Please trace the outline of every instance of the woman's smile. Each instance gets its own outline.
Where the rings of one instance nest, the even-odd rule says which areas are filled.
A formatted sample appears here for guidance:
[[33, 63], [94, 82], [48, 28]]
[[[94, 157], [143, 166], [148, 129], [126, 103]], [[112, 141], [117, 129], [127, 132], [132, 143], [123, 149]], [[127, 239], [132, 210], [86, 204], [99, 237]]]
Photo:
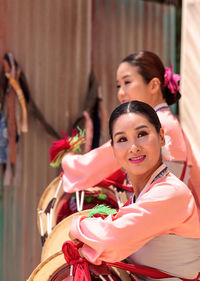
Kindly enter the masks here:
[[129, 161], [133, 164], [139, 164], [143, 162], [146, 158], [146, 156], [145, 155], [141, 155], [139, 156], [134, 156], [130, 158], [129, 157]]
[[161, 142], [162, 137], [144, 115], [136, 113], [130, 113], [126, 114], [122, 114], [116, 121], [113, 126], [113, 145], [114, 153], [118, 161], [122, 167], [126, 170], [130, 177], [134, 178], [139, 176], [140, 177], [147, 177], [155, 171], [161, 162], [161, 156], [160, 152]]

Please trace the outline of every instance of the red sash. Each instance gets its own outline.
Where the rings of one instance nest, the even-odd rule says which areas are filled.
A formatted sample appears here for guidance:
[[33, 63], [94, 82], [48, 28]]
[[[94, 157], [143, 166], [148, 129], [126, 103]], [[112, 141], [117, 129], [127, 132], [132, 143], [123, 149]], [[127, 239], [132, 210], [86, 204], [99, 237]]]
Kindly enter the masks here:
[[[68, 265], [73, 265], [73, 270], [72, 274], [74, 278], [74, 281], [91, 281], [90, 272], [89, 273], [90, 264], [86, 259], [81, 257], [78, 251], [78, 249], [82, 247], [84, 243], [80, 242], [80, 243], [76, 245], [71, 241], [67, 241], [63, 243], [62, 250], [66, 261]], [[124, 263], [122, 262], [104, 262], [103, 260], [102, 265], [96, 266], [95, 267], [99, 268], [95, 271], [97, 272], [101, 272], [101, 267], [103, 266], [114, 267], [119, 268], [126, 271], [130, 271], [131, 273], [146, 276], [157, 279], [164, 278], [178, 278], [184, 281], [198, 281], [199, 276], [200, 278], [200, 272], [199, 275], [194, 279], [186, 279], [175, 276], [165, 273], [153, 268], [136, 265]], [[94, 265], [91, 266], [94, 267]]]

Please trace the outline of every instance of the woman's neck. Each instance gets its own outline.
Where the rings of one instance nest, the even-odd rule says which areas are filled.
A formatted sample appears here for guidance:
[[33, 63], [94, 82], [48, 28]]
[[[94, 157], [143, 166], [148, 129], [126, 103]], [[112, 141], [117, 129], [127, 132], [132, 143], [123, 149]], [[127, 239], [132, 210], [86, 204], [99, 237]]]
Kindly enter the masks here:
[[166, 103], [166, 101], [163, 97], [161, 90], [160, 92], [156, 94], [151, 96], [151, 105], [154, 109], [157, 105], [164, 103]]
[[139, 177], [140, 176], [136, 177], [133, 177], [129, 176], [130, 180], [132, 184], [135, 196], [136, 200], [137, 199], [139, 195], [144, 188], [148, 182], [151, 176], [152, 175], [147, 175], [144, 177], [145, 176]]
[[[154, 173], [156, 173], [156, 171], [162, 164], [162, 162], [159, 162], [154, 168], [144, 174], [140, 175], [134, 175], [128, 174], [130, 180], [132, 184], [134, 192], [136, 198], [136, 200], [143, 189], [144, 189], [148, 182], [151, 178]], [[148, 183], [151, 184], [151, 183], [152, 182]], [[155, 175], [156, 177], [156, 174]]]

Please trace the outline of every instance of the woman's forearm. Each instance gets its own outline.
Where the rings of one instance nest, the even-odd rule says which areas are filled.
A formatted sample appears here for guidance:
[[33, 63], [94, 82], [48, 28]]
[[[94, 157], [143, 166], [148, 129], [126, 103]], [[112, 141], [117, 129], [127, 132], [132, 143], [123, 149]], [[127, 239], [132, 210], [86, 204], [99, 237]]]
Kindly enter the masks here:
[[62, 167], [64, 172], [63, 179], [63, 187], [66, 192], [74, 192], [79, 190], [83, 190], [93, 186], [97, 184], [101, 181], [106, 178], [118, 169], [121, 168], [117, 162], [113, 153], [110, 141], [103, 145], [98, 148], [94, 149], [87, 153], [82, 155], [78, 155], [66, 154], [63, 158], [62, 163]]

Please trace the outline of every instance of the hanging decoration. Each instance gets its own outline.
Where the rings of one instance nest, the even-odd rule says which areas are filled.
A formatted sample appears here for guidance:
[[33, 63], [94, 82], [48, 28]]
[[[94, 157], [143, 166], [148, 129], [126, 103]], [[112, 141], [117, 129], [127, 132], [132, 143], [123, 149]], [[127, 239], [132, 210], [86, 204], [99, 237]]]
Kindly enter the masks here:
[[40, 110], [39, 110], [31, 96], [26, 78], [21, 68], [11, 52], [5, 54], [2, 60], [2, 69], [0, 75], [0, 164], [3, 164], [4, 184], [8, 185], [12, 184], [15, 177], [19, 178], [19, 172], [17, 167], [19, 162], [19, 142], [21, 134], [28, 132], [28, 115], [31, 115], [41, 123], [47, 133], [58, 140], [60, 136], [46, 120]]
[[81, 116], [77, 119], [73, 125], [73, 129], [74, 128], [78, 126], [85, 129], [85, 138], [86, 138], [84, 151], [82, 152], [86, 153], [92, 149], [96, 148], [100, 145], [101, 131], [102, 131], [104, 127], [105, 117], [105, 111], [103, 105], [100, 88], [98, 84], [93, 70], [92, 69], [89, 78], [88, 87], [85, 99], [83, 112]]

